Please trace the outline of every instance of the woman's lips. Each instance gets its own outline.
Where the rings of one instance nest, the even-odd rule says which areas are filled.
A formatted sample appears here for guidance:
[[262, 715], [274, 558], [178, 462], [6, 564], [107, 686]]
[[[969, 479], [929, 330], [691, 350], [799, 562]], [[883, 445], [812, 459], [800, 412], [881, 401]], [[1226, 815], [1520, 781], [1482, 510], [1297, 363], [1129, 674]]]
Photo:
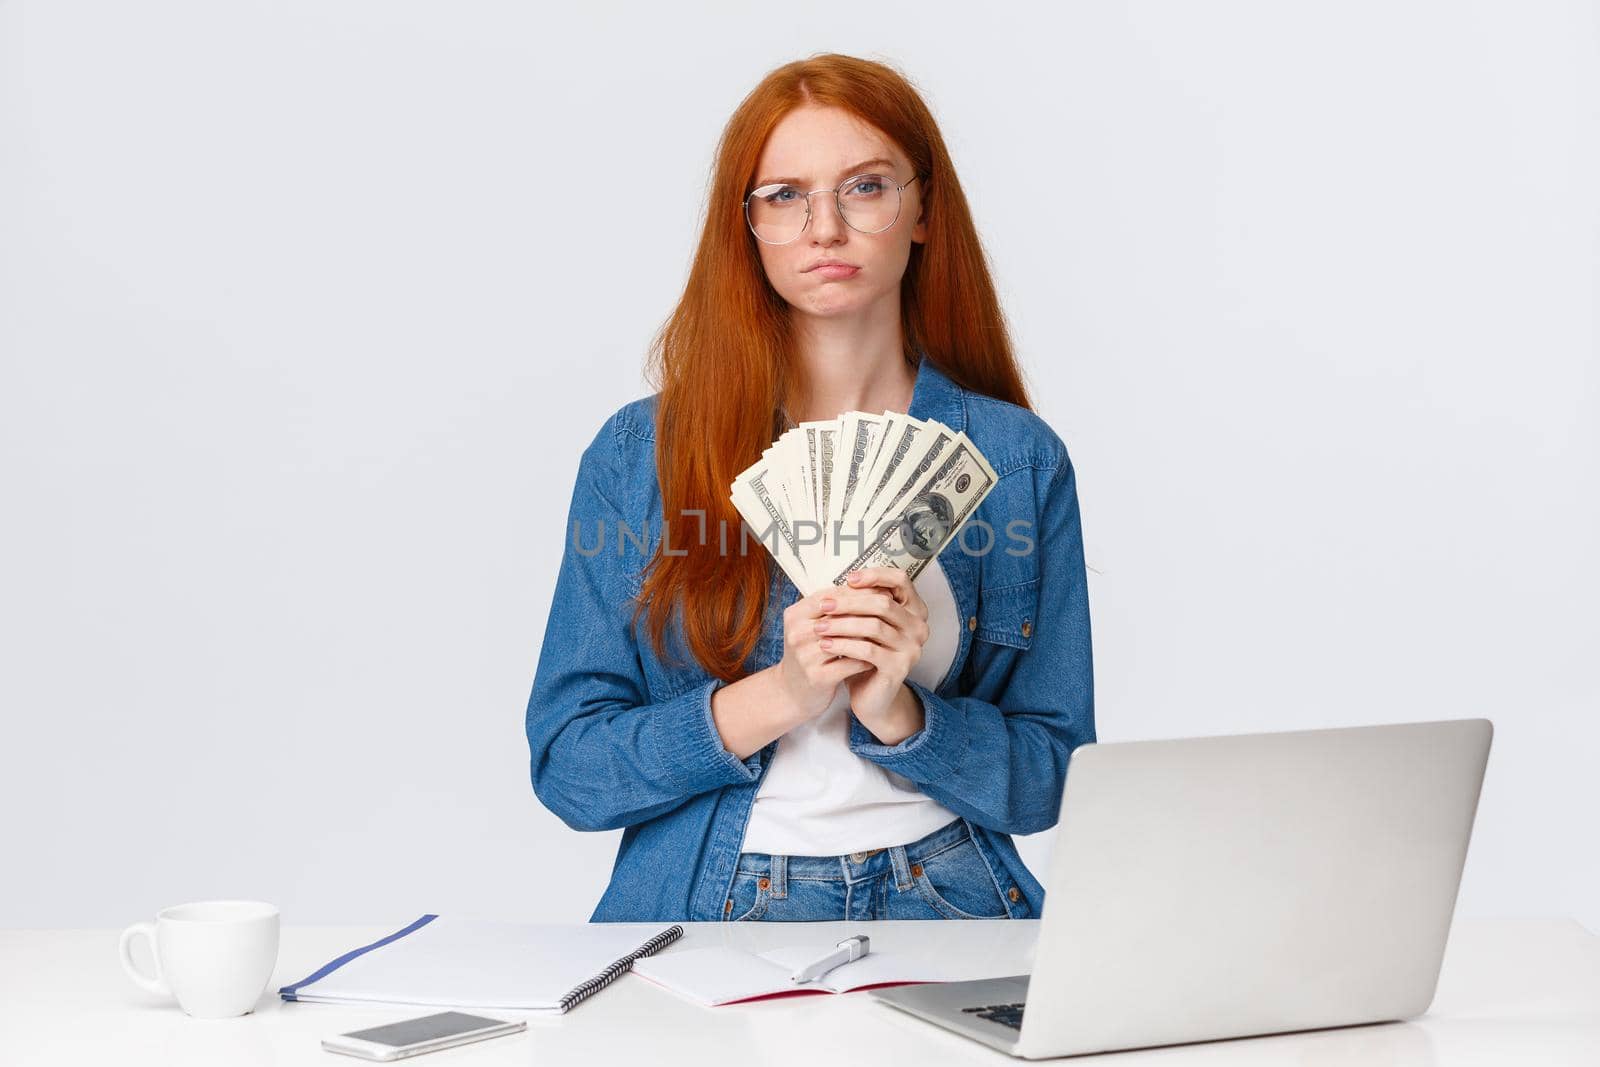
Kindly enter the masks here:
[[814, 272], [827, 278], [837, 280], [852, 277], [859, 271], [860, 267], [838, 264], [825, 265], [814, 268]]

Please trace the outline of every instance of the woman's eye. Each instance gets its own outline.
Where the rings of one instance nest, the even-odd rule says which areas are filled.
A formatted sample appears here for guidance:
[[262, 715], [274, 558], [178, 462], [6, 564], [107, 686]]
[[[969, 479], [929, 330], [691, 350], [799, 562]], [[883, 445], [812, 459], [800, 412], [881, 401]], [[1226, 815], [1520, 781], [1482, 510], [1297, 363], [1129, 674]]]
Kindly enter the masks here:
[[876, 195], [882, 191], [882, 183], [876, 179], [863, 179], [851, 185], [847, 195], [863, 197]]
[[763, 196], [762, 199], [771, 204], [786, 204], [792, 202], [793, 198], [798, 195], [798, 191], [791, 187], [785, 186]]

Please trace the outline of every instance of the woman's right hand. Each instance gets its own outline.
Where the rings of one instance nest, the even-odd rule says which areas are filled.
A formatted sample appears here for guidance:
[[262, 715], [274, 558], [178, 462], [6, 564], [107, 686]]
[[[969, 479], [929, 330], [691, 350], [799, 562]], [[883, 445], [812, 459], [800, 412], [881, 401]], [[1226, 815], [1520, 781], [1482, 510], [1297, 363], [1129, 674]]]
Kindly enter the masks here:
[[832, 599], [833, 590], [824, 590], [802, 598], [784, 610], [784, 652], [777, 669], [781, 689], [797, 717], [796, 725], [816, 718], [822, 714], [832, 701], [840, 683], [854, 675], [873, 668], [867, 661], [837, 655], [820, 647], [821, 636], [815, 631], [815, 624], [825, 613], [823, 601]]

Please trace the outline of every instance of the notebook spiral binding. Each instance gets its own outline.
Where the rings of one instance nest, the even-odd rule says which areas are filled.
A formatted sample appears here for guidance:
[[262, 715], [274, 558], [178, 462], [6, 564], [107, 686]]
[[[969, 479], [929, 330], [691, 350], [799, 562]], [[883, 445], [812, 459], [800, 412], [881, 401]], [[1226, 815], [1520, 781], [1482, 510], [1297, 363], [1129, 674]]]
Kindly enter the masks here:
[[630, 970], [634, 960], [654, 954], [683, 936], [685, 929], [680, 925], [675, 924], [650, 939], [633, 952], [613, 962], [600, 974], [586, 981], [567, 994], [559, 1003], [560, 1012], [564, 1013], [585, 999], [609, 984], [622, 974]]

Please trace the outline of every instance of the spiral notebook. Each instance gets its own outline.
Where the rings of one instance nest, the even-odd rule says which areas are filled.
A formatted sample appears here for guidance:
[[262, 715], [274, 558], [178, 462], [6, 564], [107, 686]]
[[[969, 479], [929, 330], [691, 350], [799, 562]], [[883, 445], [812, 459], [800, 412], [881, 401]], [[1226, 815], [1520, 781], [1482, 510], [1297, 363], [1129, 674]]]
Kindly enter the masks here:
[[282, 1000], [340, 1004], [368, 1003], [563, 1013], [628, 971], [635, 960], [654, 954], [684, 935], [682, 925], [607, 923], [574, 925], [524, 924], [448, 919], [430, 913], [392, 934], [339, 956], [300, 981], [278, 989]]

